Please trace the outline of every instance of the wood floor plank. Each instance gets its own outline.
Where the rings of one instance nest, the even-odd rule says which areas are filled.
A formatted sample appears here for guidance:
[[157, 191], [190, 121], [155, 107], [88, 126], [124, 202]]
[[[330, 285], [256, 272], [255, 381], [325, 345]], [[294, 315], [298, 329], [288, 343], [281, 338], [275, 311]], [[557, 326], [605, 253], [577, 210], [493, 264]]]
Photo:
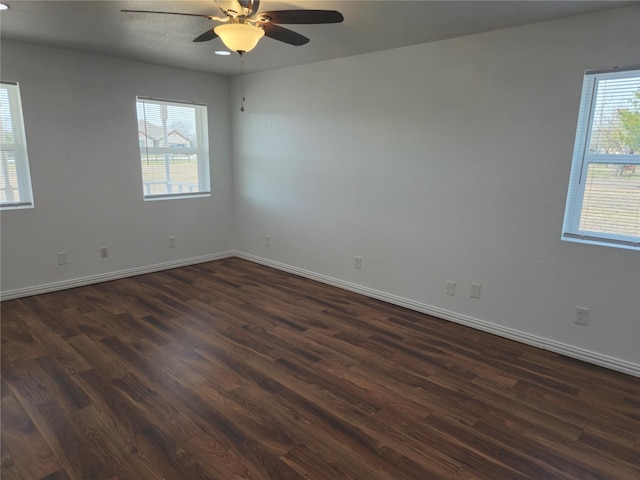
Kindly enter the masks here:
[[21, 405], [13, 396], [2, 398], [1, 406], [2, 416], [2, 438], [3, 454], [2, 469], [11, 466], [25, 478], [40, 479], [60, 469], [58, 461], [43, 437]]
[[327, 480], [548, 480], [635, 480], [640, 477], [640, 379], [598, 367], [246, 261], [232, 258], [1, 303], [2, 373], [1, 477], [8, 479], [39, 480], [120, 479], [151, 480]]
[[83, 439], [86, 447], [100, 454], [101, 460], [105, 462], [109, 469], [105, 474], [125, 478], [148, 478], [159, 473], [152, 470], [146, 462], [142, 462], [135, 454], [138, 450], [133, 438], [122, 426], [115, 416], [108, 414], [95, 403], [74, 413], [72, 417], [73, 426]]
[[18, 365], [22, 362], [47, 354], [44, 348], [35, 340], [22, 323], [7, 321], [3, 321], [1, 325], [1, 333], [2, 343], [1, 356], [2, 364], [9, 366]]

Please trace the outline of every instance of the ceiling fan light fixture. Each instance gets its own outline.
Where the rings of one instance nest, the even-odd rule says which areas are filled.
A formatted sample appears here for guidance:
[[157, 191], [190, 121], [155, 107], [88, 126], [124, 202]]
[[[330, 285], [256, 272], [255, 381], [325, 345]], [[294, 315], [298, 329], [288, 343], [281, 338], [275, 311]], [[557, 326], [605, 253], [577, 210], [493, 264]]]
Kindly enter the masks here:
[[265, 31], [261, 28], [247, 23], [228, 23], [219, 25], [214, 28], [214, 32], [218, 35], [227, 48], [242, 54], [251, 51], [257, 44], [260, 39], [265, 35]]

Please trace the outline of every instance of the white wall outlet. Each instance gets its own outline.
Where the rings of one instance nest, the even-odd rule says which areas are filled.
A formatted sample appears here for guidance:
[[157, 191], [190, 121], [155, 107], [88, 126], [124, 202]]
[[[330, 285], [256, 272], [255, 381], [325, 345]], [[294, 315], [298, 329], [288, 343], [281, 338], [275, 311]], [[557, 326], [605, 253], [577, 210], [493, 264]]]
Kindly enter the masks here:
[[265, 236], [265, 246], [269, 247], [271, 243], [271, 239], [269, 235]]
[[576, 307], [576, 316], [575, 323], [581, 325], [585, 326], [588, 325], [589, 308], [580, 307]]
[[168, 237], [168, 243], [170, 248], [172, 248], [176, 247], [176, 237], [172, 236]]
[[473, 283], [472, 282], [471, 287], [470, 297], [475, 298], [480, 298], [481, 286], [481, 285], [477, 283]]
[[452, 281], [447, 281], [446, 284], [446, 294], [454, 297], [455, 293], [456, 282]]
[[106, 258], [109, 256], [109, 252], [107, 247], [101, 247], [100, 250], [100, 258]]
[[57, 264], [59, 265], [63, 265], [68, 263], [68, 259], [67, 252], [65, 251], [63, 252], [57, 252]]
[[362, 267], [362, 257], [358, 256], [355, 256], [355, 265], [354, 263], [355, 269], [361, 269]]

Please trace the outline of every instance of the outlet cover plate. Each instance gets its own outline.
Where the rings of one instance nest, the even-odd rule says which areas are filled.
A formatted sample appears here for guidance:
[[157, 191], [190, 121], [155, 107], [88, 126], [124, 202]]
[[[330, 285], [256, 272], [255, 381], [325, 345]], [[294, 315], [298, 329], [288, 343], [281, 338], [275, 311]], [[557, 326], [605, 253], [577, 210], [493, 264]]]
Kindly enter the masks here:
[[576, 317], [575, 322], [576, 324], [585, 326], [588, 325], [589, 309], [584, 307], [576, 307]]
[[456, 282], [452, 281], [447, 281], [446, 284], [446, 294], [454, 297], [455, 293]]
[[68, 259], [67, 252], [65, 251], [63, 252], [57, 252], [57, 264], [60, 265], [64, 265], [68, 263]]

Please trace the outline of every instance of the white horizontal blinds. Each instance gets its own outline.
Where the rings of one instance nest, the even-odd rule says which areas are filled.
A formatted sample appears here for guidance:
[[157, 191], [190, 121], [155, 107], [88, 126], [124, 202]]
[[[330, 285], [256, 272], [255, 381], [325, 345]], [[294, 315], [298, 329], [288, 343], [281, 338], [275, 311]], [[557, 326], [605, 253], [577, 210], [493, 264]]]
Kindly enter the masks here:
[[26, 143], [18, 84], [3, 81], [0, 85], [0, 206], [4, 208], [15, 207], [33, 206]]
[[137, 97], [138, 140], [140, 149], [144, 192], [145, 197], [158, 197], [188, 195], [209, 192], [208, 177], [208, 152], [206, 106]]
[[601, 78], [596, 80], [594, 105], [592, 116], [588, 154], [626, 155], [624, 154], [640, 155], [640, 122], [638, 118], [640, 114], [640, 76], [621, 78]]
[[596, 74], [589, 132], [588, 147], [585, 152], [585, 164], [584, 189], [579, 227], [580, 231], [625, 237], [630, 241], [640, 241], [640, 72], [626, 72], [622, 74]]
[[628, 69], [624, 71], [604, 71], [587, 73], [583, 87], [565, 220], [563, 238], [634, 248], [640, 247], [640, 70]]
[[640, 167], [633, 164], [618, 164], [589, 162], [587, 170], [579, 229], [584, 232], [593, 232], [633, 237], [640, 241]]

